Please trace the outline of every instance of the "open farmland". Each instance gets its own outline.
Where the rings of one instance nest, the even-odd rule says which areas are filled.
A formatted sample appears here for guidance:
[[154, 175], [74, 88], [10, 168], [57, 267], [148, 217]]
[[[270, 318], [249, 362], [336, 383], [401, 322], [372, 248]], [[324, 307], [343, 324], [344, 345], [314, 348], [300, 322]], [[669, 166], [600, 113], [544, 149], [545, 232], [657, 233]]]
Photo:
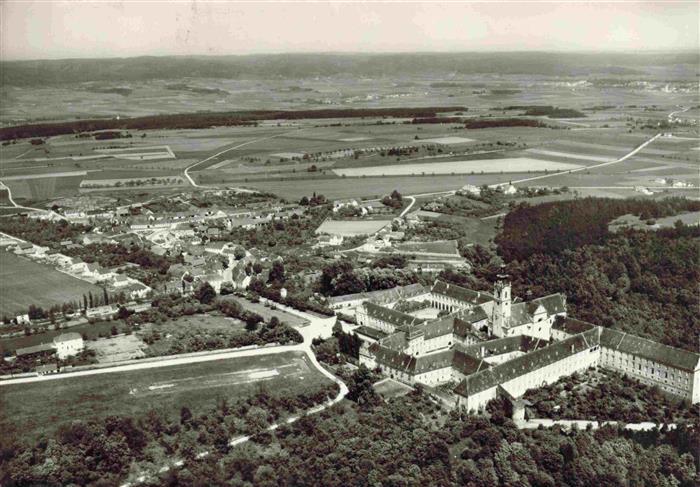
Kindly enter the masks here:
[[[460, 176], [406, 176], [362, 178], [334, 178], [322, 179], [262, 181], [239, 183], [247, 187], [273, 193], [290, 200], [297, 201], [303, 196], [309, 196], [315, 192], [323, 195], [330, 199], [359, 198], [379, 198], [390, 193], [395, 189], [404, 195], [454, 191], [467, 184], [477, 185], [502, 183], [527, 177], [528, 173], [510, 174], [499, 174]], [[202, 183], [216, 183], [216, 178], [199, 178]]]
[[101, 288], [20, 256], [4, 251], [0, 251], [0, 304], [0, 314], [11, 316], [25, 312], [31, 303], [46, 308], [53, 305], [82, 299], [83, 294], [90, 292], [94, 294], [102, 293]]
[[521, 157], [515, 158], [442, 162], [438, 163], [406, 164], [398, 165], [335, 169], [334, 172], [339, 175], [352, 177], [365, 176], [420, 175], [425, 174], [460, 174], [483, 173], [514, 173], [532, 171], [560, 171], [574, 169], [578, 167], [577, 165]]
[[386, 226], [391, 224], [391, 220], [349, 220], [345, 221], [333, 220], [326, 220], [317, 228], [316, 233], [321, 234], [340, 235], [338, 236], [349, 237], [361, 235], [370, 235], [375, 233]]
[[139, 416], [154, 408], [163, 417], [178, 415], [181, 407], [187, 407], [197, 412], [214, 406], [219, 399], [225, 398], [231, 403], [254, 395], [262, 384], [276, 395], [291, 395], [313, 391], [331, 382], [315, 369], [304, 354], [297, 351], [277, 354], [225, 359], [123, 372], [116, 372], [25, 384], [0, 385], [0, 409], [4, 410], [0, 418], [0, 428], [5, 432], [16, 431], [33, 437], [52, 432], [62, 425], [78, 419], [98, 419], [113, 415]]

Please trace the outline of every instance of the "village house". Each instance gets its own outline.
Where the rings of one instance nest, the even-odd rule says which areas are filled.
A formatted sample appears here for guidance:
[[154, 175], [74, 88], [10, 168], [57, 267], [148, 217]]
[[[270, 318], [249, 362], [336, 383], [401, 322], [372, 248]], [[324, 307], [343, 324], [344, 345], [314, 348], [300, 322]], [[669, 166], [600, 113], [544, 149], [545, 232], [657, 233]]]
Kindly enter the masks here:
[[83, 340], [80, 334], [74, 332], [62, 334], [54, 338], [53, 342], [58, 358], [62, 360], [80, 353], [84, 348]]

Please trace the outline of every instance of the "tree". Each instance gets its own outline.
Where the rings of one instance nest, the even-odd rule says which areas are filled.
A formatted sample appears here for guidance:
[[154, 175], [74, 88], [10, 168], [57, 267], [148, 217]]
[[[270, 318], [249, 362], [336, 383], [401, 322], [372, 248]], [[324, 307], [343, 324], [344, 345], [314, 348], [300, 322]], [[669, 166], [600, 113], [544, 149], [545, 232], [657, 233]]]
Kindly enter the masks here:
[[283, 262], [277, 259], [272, 265], [271, 269], [269, 274], [268, 283], [274, 284], [280, 287], [285, 281], [285, 270]]
[[233, 294], [234, 290], [233, 283], [229, 281], [228, 281], [221, 283], [220, 291], [220, 295], [228, 295]]
[[252, 406], [245, 415], [246, 429], [251, 436], [262, 432], [268, 427], [267, 412], [263, 409], [257, 406]]
[[352, 375], [348, 383], [348, 398], [362, 406], [370, 406], [379, 403], [379, 398], [373, 387], [372, 378], [373, 380], [372, 374], [367, 367], [362, 364]]
[[202, 304], [210, 304], [216, 297], [216, 291], [209, 283], [205, 281], [195, 290], [194, 297]]

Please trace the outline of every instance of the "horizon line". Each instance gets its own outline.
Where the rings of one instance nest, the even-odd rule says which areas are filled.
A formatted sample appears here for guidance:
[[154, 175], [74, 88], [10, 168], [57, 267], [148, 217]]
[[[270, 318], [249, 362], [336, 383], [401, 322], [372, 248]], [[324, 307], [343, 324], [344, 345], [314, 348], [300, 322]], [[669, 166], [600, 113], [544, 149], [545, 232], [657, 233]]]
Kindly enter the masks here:
[[[497, 49], [457, 50], [397, 51], [296, 51], [254, 52], [239, 54], [140, 54], [121, 56], [101, 56], [41, 58], [0, 58], [0, 63], [13, 62], [36, 62], [69, 61], [108, 60], [150, 58], [213, 58], [236, 57], [293, 56], [308, 55], [329, 56], [333, 55], [360, 56], [407, 55], [416, 55], [435, 54], [439, 55], [460, 54], [584, 54], [629, 54], [636, 55], [678, 53], [696, 53], [697, 49], [693, 47], [682, 48], [652, 49], [617, 49], [605, 50], [583, 49]], [[697, 63], [700, 63], [700, 55]]]

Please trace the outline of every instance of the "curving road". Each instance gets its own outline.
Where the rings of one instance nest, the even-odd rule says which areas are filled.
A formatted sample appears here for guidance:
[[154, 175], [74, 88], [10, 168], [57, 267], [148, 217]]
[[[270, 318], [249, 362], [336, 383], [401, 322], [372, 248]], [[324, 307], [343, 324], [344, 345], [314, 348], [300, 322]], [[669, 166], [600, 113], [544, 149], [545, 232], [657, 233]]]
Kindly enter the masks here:
[[[263, 355], [267, 353], [280, 353], [290, 351], [299, 351], [305, 353], [311, 362], [321, 373], [339, 386], [339, 391], [336, 397], [305, 412], [306, 415], [318, 413], [343, 400], [349, 391], [345, 383], [327, 370], [318, 362], [315, 355], [311, 349], [311, 343], [312, 339], [324, 333], [327, 326], [326, 319], [282, 305], [274, 302], [275, 306], [288, 312], [304, 318], [309, 321], [309, 325], [297, 329], [302, 335], [304, 339], [303, 343], [297, 345], [264, 349], [260, 349], [241, 351], [239, 356], [258, 355]], [[132, 482], [124, 483], [120, 487], [131, 487], [152, 479], [152, 474], [143, 474]], [[274, 431], [284, 424], [291, 424], [299, 420], [301, 416], [293, 416], [280, 423], [273, 424], [266, 429], [270, 431]], [[185, 462], [178, 459], [159, 469], [158, 474], [162, 474], [173, 468], [180, 468]], [[251, 436], [241, 436], [230, 439], [229, 445], [233, 447], [244, 443], [250, 440]], [[210, 456], [210, 451], [204, 451], [197, 455], [198, 460]], [[261, 297], [261, 301], [269, 301]]]
[[526, 182], [559, 176], [592, 169], [603, 167], [614, 164], [620, 163], [633, 156], [660, 137], [662, 134], [658, 133], [625, 155], [618, 159], [593, 165], [589, 166], [584, 166], [574, 169], [556, 172], [554, 173], [531, 177], [514, 181], [490, 185], [489, 187], [493, 188]]
[[209, 186], [197, 184], [189, 174], [189, 171], [199, 165], [209, 161], [217, 157], [226, 153], [254, 143], [286, 135], [297, 132], [302, 129], [298, 128], [292, 131], [288, 131], [270, 136], [255, 139], [230, 147], [204, 159], [200, 161], [196, 162], [184, 169], [184, 175], [191, 185], [196, 188], [205, 188]]
[[0, 180], [0, 190], [5, 189], [8, 194], [8, 199], [14, 208], [23, 209], [31, 211], [35, 211], [44, 212], [50, 214], [59, 219], [65, 219], [64, 217], [55, 212], [51, 210], [44, 209], [24, 206], [18, 204], [14, 201], [10, 187], [6, 184]]

